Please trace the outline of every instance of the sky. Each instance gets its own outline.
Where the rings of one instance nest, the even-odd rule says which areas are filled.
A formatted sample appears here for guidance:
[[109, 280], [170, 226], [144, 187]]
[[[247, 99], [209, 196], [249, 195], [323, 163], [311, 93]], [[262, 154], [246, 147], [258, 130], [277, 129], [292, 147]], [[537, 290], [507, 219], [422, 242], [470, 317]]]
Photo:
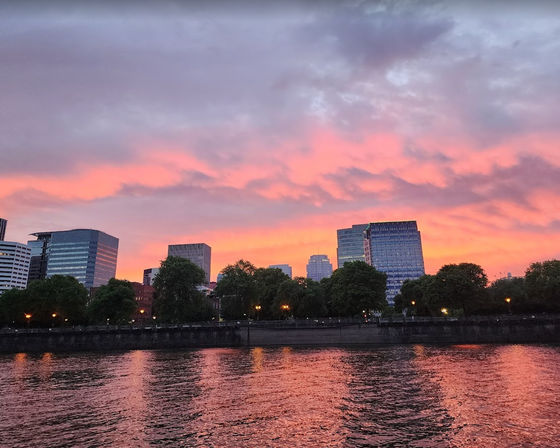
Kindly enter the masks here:
[[443, 264], [465, 262], [481, 264], [491, 280], [507, 274], [522, 275], [529, 263], [560, 257], [560, 2], [413, 2], [164, 2], [0, 2], [0, 217], [8, 219], [6, 239], [26, 242], [31, 232], [85, 228], [98, 229], [120, 238], [117, 277], [139, 281], [145, 268], [156, 267], [167, 254], [167, 244], [207, 242], [212, 248], [212, 279], [225, 266], [242, 258], [261, 266], [288, 262], [302, 276], [310, 254], [328, 254], [336, 269], [336, 229], [376, 221], [416, 220], [421, 231], [426, 271], [434, 274]]

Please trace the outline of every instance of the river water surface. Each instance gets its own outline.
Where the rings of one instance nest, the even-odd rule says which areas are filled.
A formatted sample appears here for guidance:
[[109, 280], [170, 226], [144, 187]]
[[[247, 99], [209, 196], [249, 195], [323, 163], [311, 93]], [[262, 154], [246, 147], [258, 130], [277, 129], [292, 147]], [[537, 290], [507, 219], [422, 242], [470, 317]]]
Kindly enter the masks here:
[[45, 354], [0, 355], [0, 447], [321, 447], [409, 446], [418, 447], [560, 447], [560, 347], [527, 345], [459, 345], [446, 347], [416, 345], [378, 348], [301, 348], [207, 349], [188, 351], [134, 351], [117, 353]]

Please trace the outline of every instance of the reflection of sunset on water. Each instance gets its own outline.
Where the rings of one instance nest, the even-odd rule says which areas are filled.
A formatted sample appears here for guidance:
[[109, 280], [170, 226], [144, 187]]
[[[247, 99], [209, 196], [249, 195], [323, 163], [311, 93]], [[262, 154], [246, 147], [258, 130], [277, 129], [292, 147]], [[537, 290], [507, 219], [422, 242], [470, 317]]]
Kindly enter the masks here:
[[[336, 446], [344, 440], [343, 417], [339, 404], [346, 391], [343, 367], [340, 363], [341, 353], [332, 350], [312, 352], [303, 354], [288, 347], [280, 349], [255, 348], [248, 351], [237, 371], [232, 371], [232, 367], [239, 362], [239, 353], [235, 350], [205, 350], [201, 367], [200, 394], [193, 402], [193, 414], [198, 417], [189, 425], [189, 429], [205, 436], [205, 442], [199, 446], [226, 446], [228, 442], [228, 426], [234, 425], [238, 446], [263, 446], [267, 440], [293, 440], [300, 444], [314, 445], [322, 441], [330, 441], [329, 446]], [[323, 435], [321, 439], [316, 438], [318, 433]]]
[[440, 403], [453, 418], [454, 443], [458, 446], [510, 446], [515, 444], [553, 446], [555, 440], [560, 434], [557, 429], [550, 428], [560, 415], [560, 402], [556, 394], [559, 378], [560, 369], [549, 361], [550, 356], [558, 356], [558, 350], [544, 347], [473, 345], [457, 345], [449, 348], [426, 348], [423, 355], [416, 358], [415, 363], [419, 370], [440, 393]]
[[549, 346], [509, 345], [476, 345], [434, 346], [417, 344], [371, 348], [232, 348], [183, 351], [135, 351], [116, 353], [0, 355], [0, 435], [19, 448], [67, 446], [75, 448], [105, 448], [166, 446], [205, 447], [334, 447], [381, 446], [489, 448], [513, 446], [553, 447], [560, 438], [559, 415], [560, 347]]

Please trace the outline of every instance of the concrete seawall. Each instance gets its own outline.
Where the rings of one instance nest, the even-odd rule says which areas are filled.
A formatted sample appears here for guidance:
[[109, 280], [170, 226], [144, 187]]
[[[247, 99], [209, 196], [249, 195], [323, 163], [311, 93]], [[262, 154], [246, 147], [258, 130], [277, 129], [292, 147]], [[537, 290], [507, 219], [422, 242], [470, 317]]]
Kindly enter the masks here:
[[0, 353], [33, 352], [51, 352], [97, 350], [162, 349], [218, 347], [293, 346], [379, 345], [420, 343], [431, 344], [508, 343], [560, 343], [560, 317], [555, 316], [549, 318], [527, 319], [491, 319], [479, 321], [393, 322], [389, 323], [349, 324], [318, 326], [301, 325], [278, 322], [272, 325], [253, 322], [249, 325], [188, 325], [161, 327], [95, 327], [17, 330], [9, 329], [0, 330]]
[[560, 343], [560, 319], [546, 320], [475, 322], [467, 322], [455, 321], [431, 323], [415, 323], [379, 325], [372, 324], [331, 327], [291, 328], [270, 328], [254, 326], [242, 329], [241, 336], [243, 345], [255, 346], [302, 345], [347, 345], [358, 344], [381, 345], [385, 344], [434, 343], [466, 344], [471, 343]]
[[228, 326], [187, 326], [165, 327], [133, 327], [115, 328], [93, 327], [58, 329], [4, 330], [0, 331], [0, 353], [57, 351], [112, 350], [175, 348], [191, 348], [240, 346], [242, 342], [237, 325]]

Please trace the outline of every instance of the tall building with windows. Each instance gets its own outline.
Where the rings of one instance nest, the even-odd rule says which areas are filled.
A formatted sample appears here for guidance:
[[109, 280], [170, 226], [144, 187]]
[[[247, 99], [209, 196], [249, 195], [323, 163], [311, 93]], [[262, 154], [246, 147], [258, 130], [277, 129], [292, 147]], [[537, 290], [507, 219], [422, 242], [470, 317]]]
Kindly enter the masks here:
[[185, 258], [189, 260], [203, 269], [206, 275], [206, 283], [210, 283], [211, 257], [211, 247], [204, 243], [196, 243], [192, 244], [177, 244], [168, 246], [168, 256], [175, 256]]
[[338, 268], [342, 268], [345, 262], [358, 261], [365, 261], [364, 244], [364, 238], [363, 234], [368, 224], [358, 224], [351, 227], [352, 228], [337, 229], [337, 264]]
[[269, 268], [273, 268], [280, 269], [282, 272], [290, 277], [291, 280], [292, 276], [292, 268], [290, 265], [286, 264], [277, 264], [273, 265], [269, 265]]
[[150, 269], [145, 269], [143, 273], [143, 285], [148, 286], [153, 286], [153, 282], [155, 277], [159, 272], [160, 268], [148, 268]]
[[74, 277], [87, 288], [97, 287], [105, 284], [115, 276], [118, 251], [119, 239], [100, 231], [89, 229], [76, 229], [65, 231], [41, 232], [32, 234], [38, 239], [27, 244], [31, 247], [32, 260], [29, 279], [39, 279], [56, 275], [69, 275]]
[[311, 256], [307, 265], [307, 278], [311, 279], [318, 282], [322, 279], [331, 276], [333, 271], [332, 266], [329, 259], [327, 255], [320, 254], [318, 255], [311, 255]]
[[0, 218], [0, 241], [4, 241], [5, 237], [6, 228], [7, 224], [7, 220], [2, 218]]
[[384, 222], [370, 223], [364, 231], [364, 243], [365, 261], [377, 269], [387, 274], [387, 301], [392, 304], [394, 296], [399, 293], [404, 280], [418, 278], [425, 274], [420, 232], [418, 230], [416, 221], [403, 221], [399, 222]]
[[24, 289], [27, 285], [31, 251], [27, 245], [16, 242], [0, 241], [0, 294], [12, 288]]

